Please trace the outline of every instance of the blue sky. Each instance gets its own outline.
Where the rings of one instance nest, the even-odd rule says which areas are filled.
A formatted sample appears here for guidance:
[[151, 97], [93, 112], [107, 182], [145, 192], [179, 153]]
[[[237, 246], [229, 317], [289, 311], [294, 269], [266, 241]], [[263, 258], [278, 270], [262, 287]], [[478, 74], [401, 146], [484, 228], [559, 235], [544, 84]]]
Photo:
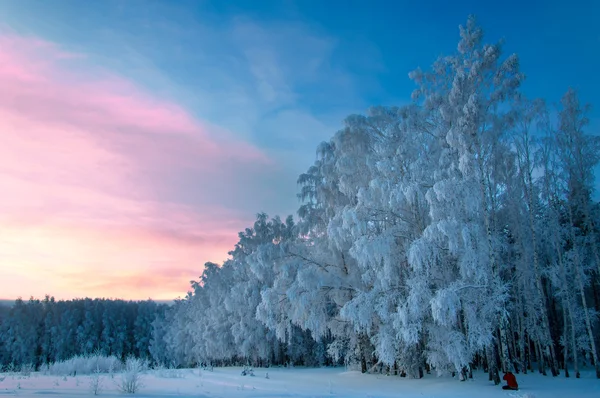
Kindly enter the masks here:
[[[9, 167], [31, 170], [29, 176], [56, 170], [35, 188], [5, 171], [3, 189], [16, 186], [24, 192], [40, 189], [39, 195], [53, 195], [32, 206], [43, 215], [46, 208], [62, 209], [43, 225], [53, 225], [47, 236], [57, 236], [57, 229], [72, 242], [83, 231], [90, 235], [72, 252], [90, 256], [87, 251], [98, 236], [106, 236], [105, 226], [135, 226], [129, 235], [141, 249], [137, 260], [141, 267], [149, 257], [165, 259], [157, 268], [185, 263], [172, 287], [183, 279], [186, 285], [199, 263], [222, 260], [235, 242], [236, 232], [249, 225], [259, 210], [271, 215], [294, 213], [298, 206], [296, 177], [311, 165], [318, 142], [329, 139], [349, 113], [364, 112], [370, 105], [399, 105], [408, 101], [414, 86], [407, 74], [417, 67], [428, 68], [437, 56], [454, 52], [458, 41], [458, 25], [475, 13], [490, 42], [504, 39], [506, 53], [519, 53], [522, 70], [528, 76], [522, 90], [530, 97], [542, 97], [555, 104], [570, 85], [578, 90], [582, 100], [595, 106], [590, 115], [594, 132], [600, 127], [600, 1], [56, 1], [0, 0], [0, 53], [15, 66], [4, 75], [7, 86], [22, 77], [21, 87], [12, 85], [0, 114], [15, 127], [17, 122], [58, 148], [78, 145], [68, 152], [74, 159], [85, 150], [89, 155], [70, 161], [71, 158], [44, 154], [44, 161], [22, 157]], [[36, 263], [52, 256], [52, 261], [44, 264], [75, 263], [68, 271], [70, 285], [80, 274], [73, 270], [99, 267], [106, 263], [80, 264], [76, 258], [57, 257], [38, 247]], [[0, 203], [4, 214], [32, 214], [21, 202]], [[32, 144], [17, 134], [7, 154], [30, 150]], [[161, 136], [156, 127], [175, 125], [176, 140]], [[23, 245], [29, 245], [31, 232], [23, 230], [22, 218], [10, 222], [19, 226]], [[159, 253], [142, 251], [159, 241], [171, 249]], [[83, 177], [83, 170], [100, 170], [96, 182]], [[27, 98], [30, 108], [18, 108], [16, 98]], [[149, 293], [155, 284], [164, 285], [165, 271], [161, 280], [146, 282]], [[0, 275], [25, 284], [25, 275]], [[42, 126], [59, 126], [50, 134]], [[153, 135], [153, 145], [140, 132]], [[111, 118], [96, 117], [99, 109]], [[159, 297], [169, 298], [175, 287]], [[31, 94], [33, 75], [37, 94]], [[20, 247], [21, 252], [31, 252], [29, 246]], [[182, 230], [180, 219], [190, 223]]]
[[[35, 34], [95, 57], [96, 61], [162, 95], [170, 96], [199, 117], [231, 129], [260, 146], [268, 149], [308, 153], [301, 162], [310, 161], [315, 145], [332, 134], [344, 116], [376, 104], [398, 104], [408, 99], [413, 86], [407, 75], [413, 68], [430, 66], [436, 56], [454, 51], [458, 36], [458, 27], [471, 12], [477, 16], [489, 40], [506, 39], [505, 52], [518, 52], [527, 79], [524, 89], [531, 96], [541, 96], [556, 102], [569, 85], [577, 88], [583, 100], [600, 106], [600, 75], [596, 71], [600, 66], [600, 2], [594, 1], [409, 1], [306, 0], [302, 1], [189, 1], [41, 1], [22, 0], [0, 2], [7, 25], [16, 30]], [[591, 116], [598, 119], [597, 109]]]

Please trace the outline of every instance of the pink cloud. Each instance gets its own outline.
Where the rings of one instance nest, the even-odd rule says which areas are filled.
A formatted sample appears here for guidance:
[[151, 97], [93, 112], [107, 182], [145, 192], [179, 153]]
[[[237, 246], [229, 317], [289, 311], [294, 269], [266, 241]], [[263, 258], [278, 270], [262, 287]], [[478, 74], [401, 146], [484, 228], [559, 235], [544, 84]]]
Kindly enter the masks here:
[[[8, 297], [50, 294], [65, 298], [75, 295], [139, 298], [183, 295], [190, 279], [199, 276], [204, 261], [222, 261], [237, 239], [237, 231], [249, 224], [250, 219], [220, 205], [211, 189], [201, 190], [196, 187], [210, 187], [239, 175], [242, 182], [272, 168], [272, 161], [255, 147], [235, 139], [232, 134], [197, 120], [181, 107], [146, 93], [131, 82], [86, 64], [85, 56], [66, 52], [56, 45], [42, 40], [4, 34], [0, 39], [0, 193], [0, 296]], [[194, 206], [177, 199], [193, 191]], [[175, 184], [181, 174], [187, 176], [183, 184]]]

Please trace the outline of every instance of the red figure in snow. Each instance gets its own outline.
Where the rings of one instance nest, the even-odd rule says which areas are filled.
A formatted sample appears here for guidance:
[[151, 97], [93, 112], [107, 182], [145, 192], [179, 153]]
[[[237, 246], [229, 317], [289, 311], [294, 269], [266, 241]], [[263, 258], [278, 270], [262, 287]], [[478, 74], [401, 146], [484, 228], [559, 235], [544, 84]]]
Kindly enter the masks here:
[[508, 372], [504, 374], [503, 379], [507, 381], [507, 385], [503, 385], [502, 389], [507, 390], [518, 390], [518, 384], [514, 375], [512, 372]]

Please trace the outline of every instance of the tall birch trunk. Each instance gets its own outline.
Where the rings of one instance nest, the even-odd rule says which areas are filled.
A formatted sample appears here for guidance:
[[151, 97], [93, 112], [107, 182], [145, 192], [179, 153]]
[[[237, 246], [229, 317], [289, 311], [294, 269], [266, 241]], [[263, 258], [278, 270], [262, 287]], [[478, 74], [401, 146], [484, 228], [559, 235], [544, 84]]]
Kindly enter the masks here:
[[525, 165], [521, 165], [522, 173], [522, 181], [526, 197], [528, 210], [528, 223], [532, 244], [534, 273], [535, 277], [535, 283], [537, 296], [540, 301], [539, 305], [542, 322], [542, 341], [543, 347], [549, 354], [548, 362], [553, 376], [557, 376], [559, 374], [553, 342], [551, 337], [550, 326], [547, 310], [547, 300], [545, 292], [542, 285], [542, 280], [540, 268], [539, 253], [537, 242], [537, 237], [534, 219], [533, 184], [531, 155], [528, 130], [524, 129], [522, 140], [523, 160]]
[[575, 259], [575, 267], [576, 279], [579, 286], [580, 293], [585, 316], [585, 321], [589, 339], [590, 339], [590, 349], [596, 372], [596, 377], [600, 380], [600, 365], [598, 362], [598, 357], [596, 349], [595, 340], [586, 298], [585, 293], [585, 288], [581, 274], [581, 264], [578, 251], [576, 245], [576, 237], [573, 230], [573, 213], [572, 208], [568, 206], [569, 219], [570, 223], [571, 239], [573, 240]]

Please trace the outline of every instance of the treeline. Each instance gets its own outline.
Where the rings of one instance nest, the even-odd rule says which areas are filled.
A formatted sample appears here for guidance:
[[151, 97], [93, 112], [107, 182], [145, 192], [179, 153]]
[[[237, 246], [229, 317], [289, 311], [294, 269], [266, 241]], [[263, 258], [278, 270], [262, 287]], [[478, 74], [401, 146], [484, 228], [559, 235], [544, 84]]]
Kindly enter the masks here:
[[24, 365], [32, 365], [38, 368], [42, 365], [70, 359], [75, 356], [94, 353], [106, 356], [114, 356], [123, 360], [130, 356], [151, 360], [150, 343], [153, 331], [153, 323], [157, 315], [165, 312], [167, 305], [148, 301], [131, 301], [100, 299], [79, 299], [63, 301], [57, 301], [52, 297], [46, 296], [44, 300], [31, 298], [28, 302], [18, 298], [12, 306], [4, 308], [0, 317], [0, 365], [18, 367]]
[[598, 137], [588, 133], [587, 107], [579, 103], [576, 91], [568, 90], [555, 110], [540, 99], [528, 100], [519, 90], [524, 78], [517, 55], [503, 56], [501, 44], [484, 44], [482, 30], [472, 17], [461, 29], [457, 52], [438, 59], [428, 71], [417, 70], [409, 75], [416, 84], [411, 103], [401, 107], [378, 107], [346, 119], [344, 128], [318, 147], [316, 163], [299, 177], [301, 205], [297, 222], [259, 215], [253, 227], [245, 230], [224, 265], [207, 263], [200, 280], [192, 284], [193, 291], [164, 314], [155, 327], [156, 360], [186, 366], [202, 362], [298, 363], [303, 364], [355, 363], [364, 371], [383, 365], [417, 378], [427, 370], [454, 372], [465, 379], [473, 368], [484, 368], [497, 383], [500, 371], [578, 374], [582, 366], [594, 365], [600, 378], [600, 365], [598, 360], [600, 292], [599, 206], [592, 199], [600, 145]]

